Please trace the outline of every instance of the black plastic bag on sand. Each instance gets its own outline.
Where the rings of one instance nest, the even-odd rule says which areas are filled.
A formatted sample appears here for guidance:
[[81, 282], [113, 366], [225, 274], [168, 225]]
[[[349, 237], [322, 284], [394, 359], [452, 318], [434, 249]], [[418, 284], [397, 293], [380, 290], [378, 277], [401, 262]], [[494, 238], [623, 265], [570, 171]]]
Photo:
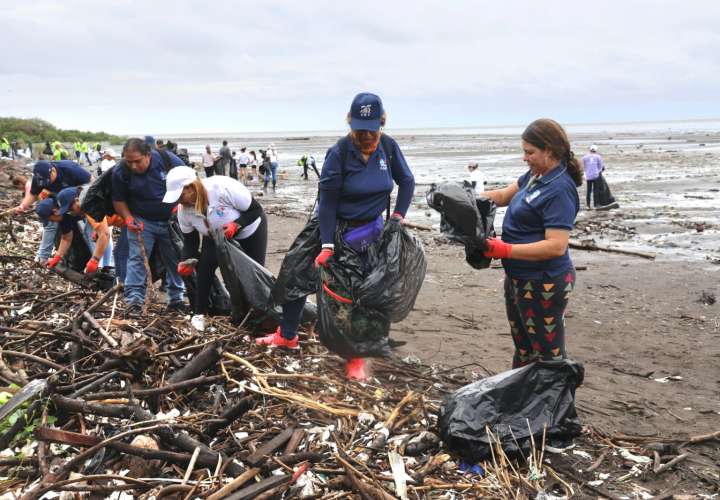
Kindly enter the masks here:
[[596, 209], [611, 208], [618, 208], [616, 201], [610, 190], [609, 186], [606, 181], [604, 176], [602, 174], [597, 178], [594, 190], [594, 200]]
[[[276, 323], [280, 321], [282, 311], [280, 306], [269, 306], [272, 288], [275, 286], [276, 280], [272, 273], [245, 254], [239, 244], [233, 240], [226, 239], [222, 230], [217, 230], [212, 236], [215, 243], [219, 267], [225, 284], [230, 292], [233, 321], [237, 322], [241, 321], [251, 308], [272, 318]], [[315, 305], [311, 303], [306, 303], [301, 320], [302, 323], [311, 323], [317, 319], [317, 311]]]
[[492, 200], [481, 198], [476, 198], [474, 190], [469, 183], [446, 182], [439, 184], [432, 184], [426, 195], [427, 202], [430, 207], [441, 213], [440, 229], [448, 238], [465, 245], [466, 261], [474, 268], [478, 269], [489, 268], [492, 259], [482, 255], [486, 248], [486, 239], [495, 236], [494, 223], [496, 206]]
[[355, 289], [356, 302], [362, 306], [380, 311], [392, 322], [399, 322], [406, 318], [412, 309], [425, 277], [427, 264], [423, 248], [419, 239], [409, 232], [399, 223], [391, 220], [385, 226], [378, 242], [370, 247], [368, 251], [369, 273]]
[[312, 266], [315, 257], [320, 253], [321, 247], [318, 218], [313, 217], [295, 239], [284, 258], [274, 287], [272, 291], [272, 303], [277, 304], [284, 304], [309, 295], [317, 291], [318, 273]]
[[320, 271], [320, 279], [318, 283], [317, 299], [319, 319], [319, 339], [325, 347], [339, 355], [347, 358], [362, 357], [386, 357], [392, 353], [388, 340], [390, 321], [383, 313], [354, 302], [352, 298], [352, 288], [363, 281], [363, 264], [359, 256], [352, 249], [337, 253], [329, 262], [328, 267]]
[[[472, 463], [491, 457], [491, 446], [499, 441], [506, 454], [514, 456], [523, 453], [526, 457], [531, 448], [530, 434], [534, 437], [536, 447], [541, 447], [544, 428], [547, 443], [564, 442], [580, 434], [581, 426], [574, 404], [575, 389], [581, 385], [584, 375], [583, 365], [568, 359], [556, 361], [538, 361], [530, 365], [498, 374], [463, 387], [446, 397], [440, 412], [439, 425], [440, 434], [447, 447]], [[486, 429], [490, 430], [492, 436], [488, 435]]]
[[[80, 228], [78, 224], [73, 224], [73, 236], [71, 244], [64, 258], [68, 268], [79, 273], [83, 273], [88, 260], [93, 256], [88, 242], [84, 233]], [[55, 248], [58, 248], [61, 238], [61, 231], [58, 230], [56, 234]]]

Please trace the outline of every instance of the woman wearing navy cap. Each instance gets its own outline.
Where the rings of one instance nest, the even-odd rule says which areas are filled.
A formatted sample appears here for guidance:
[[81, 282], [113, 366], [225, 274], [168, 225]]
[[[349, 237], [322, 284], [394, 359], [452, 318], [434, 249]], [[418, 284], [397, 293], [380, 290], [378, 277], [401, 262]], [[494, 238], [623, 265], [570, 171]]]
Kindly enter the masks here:
[[582, 183], [582, 169], [572, 151], [565, 130], [556, 122], [549, 119], [539, 119], [530, 124], [522, 135], [523, 158], [530, 169], [514, 183], [502, 189], [484, 192], [480, 195], [489, 197], [499, 206], [508, 206], [503, 223], [502, 240], [490, 239], [485, 256], [501, 259], [506, 272], [505, 285], [506, 312], [515, 346], [513, 369], [540, 359], [547, 360], [566, 358], [564, 331], [564, 312], [575, 283], [575, 270], [568, 252], [569, 237], [580, 205], [577, 189]]
[[[336, 229], [340, 223], [347, 228], [367, 228], [376, 242], [383, 227], [382, 216], [388, 206], [389, 200], [394, 184], [398, 185], [397, 201], [391, 219], [402, 221], [408, 209], [414, 192], [414, 178], [397, 143], [388, 136], [382, 137], [386, 118], [381, 99], [376, 95], [369, 93], [360, 93], [354, 99], [347, 117], [351, 132], [341, 139], [329, 150], [322, 168], [319, 185], [318, 217], [319, 225], [319, 241], [312, 242], [319, 253], [314, 259], [303, 263], [304, 268], [326, 266], [334, 254]], [[283, 315], [280, 327], [272, 334], [256, 340], [259, 345], [269, 345], [298, 348], [297, 330], [307, 295], [315, 292], [315, 282], [297, 277], [300, 273], [289, 265], [286, 257], [278, 277], [278, 282], [286, 286], [290, 281], [295, 289], [302, 289], [306, 294], [300, 297], [275, 296], [275, 300], [282, 305]], [[346, 375], [354, 379], [366, 379], [368, 375], [362, 358], [347, 360]], [[288, 254], [302, 244], [307, 244], [306, 236], [311, 227], [310, 223], [294, 243]]]

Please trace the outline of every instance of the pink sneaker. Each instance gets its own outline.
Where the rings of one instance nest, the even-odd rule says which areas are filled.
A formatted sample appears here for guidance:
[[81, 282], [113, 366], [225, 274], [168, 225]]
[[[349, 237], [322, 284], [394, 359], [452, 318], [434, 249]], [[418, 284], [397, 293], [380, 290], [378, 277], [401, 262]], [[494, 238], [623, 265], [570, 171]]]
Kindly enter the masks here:
[[345, 367], [346, 373], [346, 377], [349, 379], [364, 381], [369, 379], [368, 373], [366, 369], [366, 363], [364, 358], [353, 358], [348, 360]]
[[283, 337], [280, 332], [280, 327], [278, 327], [274, 333], [256, 339], [256, 344], [262, 346], [270, 346], [283, 347], [293, 349], [298, 349], [298, 336], [296, 335], [293, 339], [289, 340]]

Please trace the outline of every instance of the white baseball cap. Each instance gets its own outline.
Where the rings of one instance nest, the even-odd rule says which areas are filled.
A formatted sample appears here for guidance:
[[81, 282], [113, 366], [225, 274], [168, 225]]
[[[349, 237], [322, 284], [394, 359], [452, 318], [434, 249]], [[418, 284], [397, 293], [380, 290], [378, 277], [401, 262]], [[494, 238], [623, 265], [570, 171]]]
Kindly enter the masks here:
[[110, 148], [108, 148], [103, 152], [103, 156], [108, 156], [114, 158], [118, 157], [114, 149]]
[[196, 173], [192, 168], [185, 166], [179, 166], [173, 168], [168, 172], [166, 180], [166, 193], [163, 199], [163, 203], [173, 203], [177, 202], [181, 195], [184, 187], [192, 183], [196, 178]]
[[596, 152], [597, 150], [597, 146], [594, 144], [590, 146], [589, 150], [592, 152]]

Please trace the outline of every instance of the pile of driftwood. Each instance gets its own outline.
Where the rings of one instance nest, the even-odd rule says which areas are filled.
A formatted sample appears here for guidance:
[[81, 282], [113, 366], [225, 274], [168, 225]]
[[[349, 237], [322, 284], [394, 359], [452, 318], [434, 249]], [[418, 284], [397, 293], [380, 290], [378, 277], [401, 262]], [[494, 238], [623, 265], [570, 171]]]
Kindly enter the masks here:
[[[301, 334], [301, 351], [291, 352], [256, 347], [248, 331], [224, 318], [211, 318], [203, 333], [193, 329], [187, 317], [164, 314], [161, 304], [152, 304], [147, 316], [138, 321], [124, 319], [120, 287], [102, 293], [76, 285], [32, 263], [33, 241], [4, 233], [0, 235], [0, 473], [1, 498], [55, 498], [255, 498], [525, 498], [540, 494], [565, 496], [596, 494], [607, 496], [651, 490], [636, 483], [651, 474], [659, 477], [688, 458], [687, 446], [717, 438], [719, 434], [661, 442], [629, 436], [614, 438], [589, 429], [571, 450], [552, 450], [539, 439], [531, 456], [510, 460], [498, 447], [492, 459], [480, 464], [463, 464], [439, 442], [435, 427], [443, 396], [468, 381], [453, 370], [400, 359], [373, 361], [374, 376], [367, 384], [345, 381], [342, 360], [323, 349], [312, 330]], [[711, 486], [714, 477], [710, 472], [704, 480]]]

